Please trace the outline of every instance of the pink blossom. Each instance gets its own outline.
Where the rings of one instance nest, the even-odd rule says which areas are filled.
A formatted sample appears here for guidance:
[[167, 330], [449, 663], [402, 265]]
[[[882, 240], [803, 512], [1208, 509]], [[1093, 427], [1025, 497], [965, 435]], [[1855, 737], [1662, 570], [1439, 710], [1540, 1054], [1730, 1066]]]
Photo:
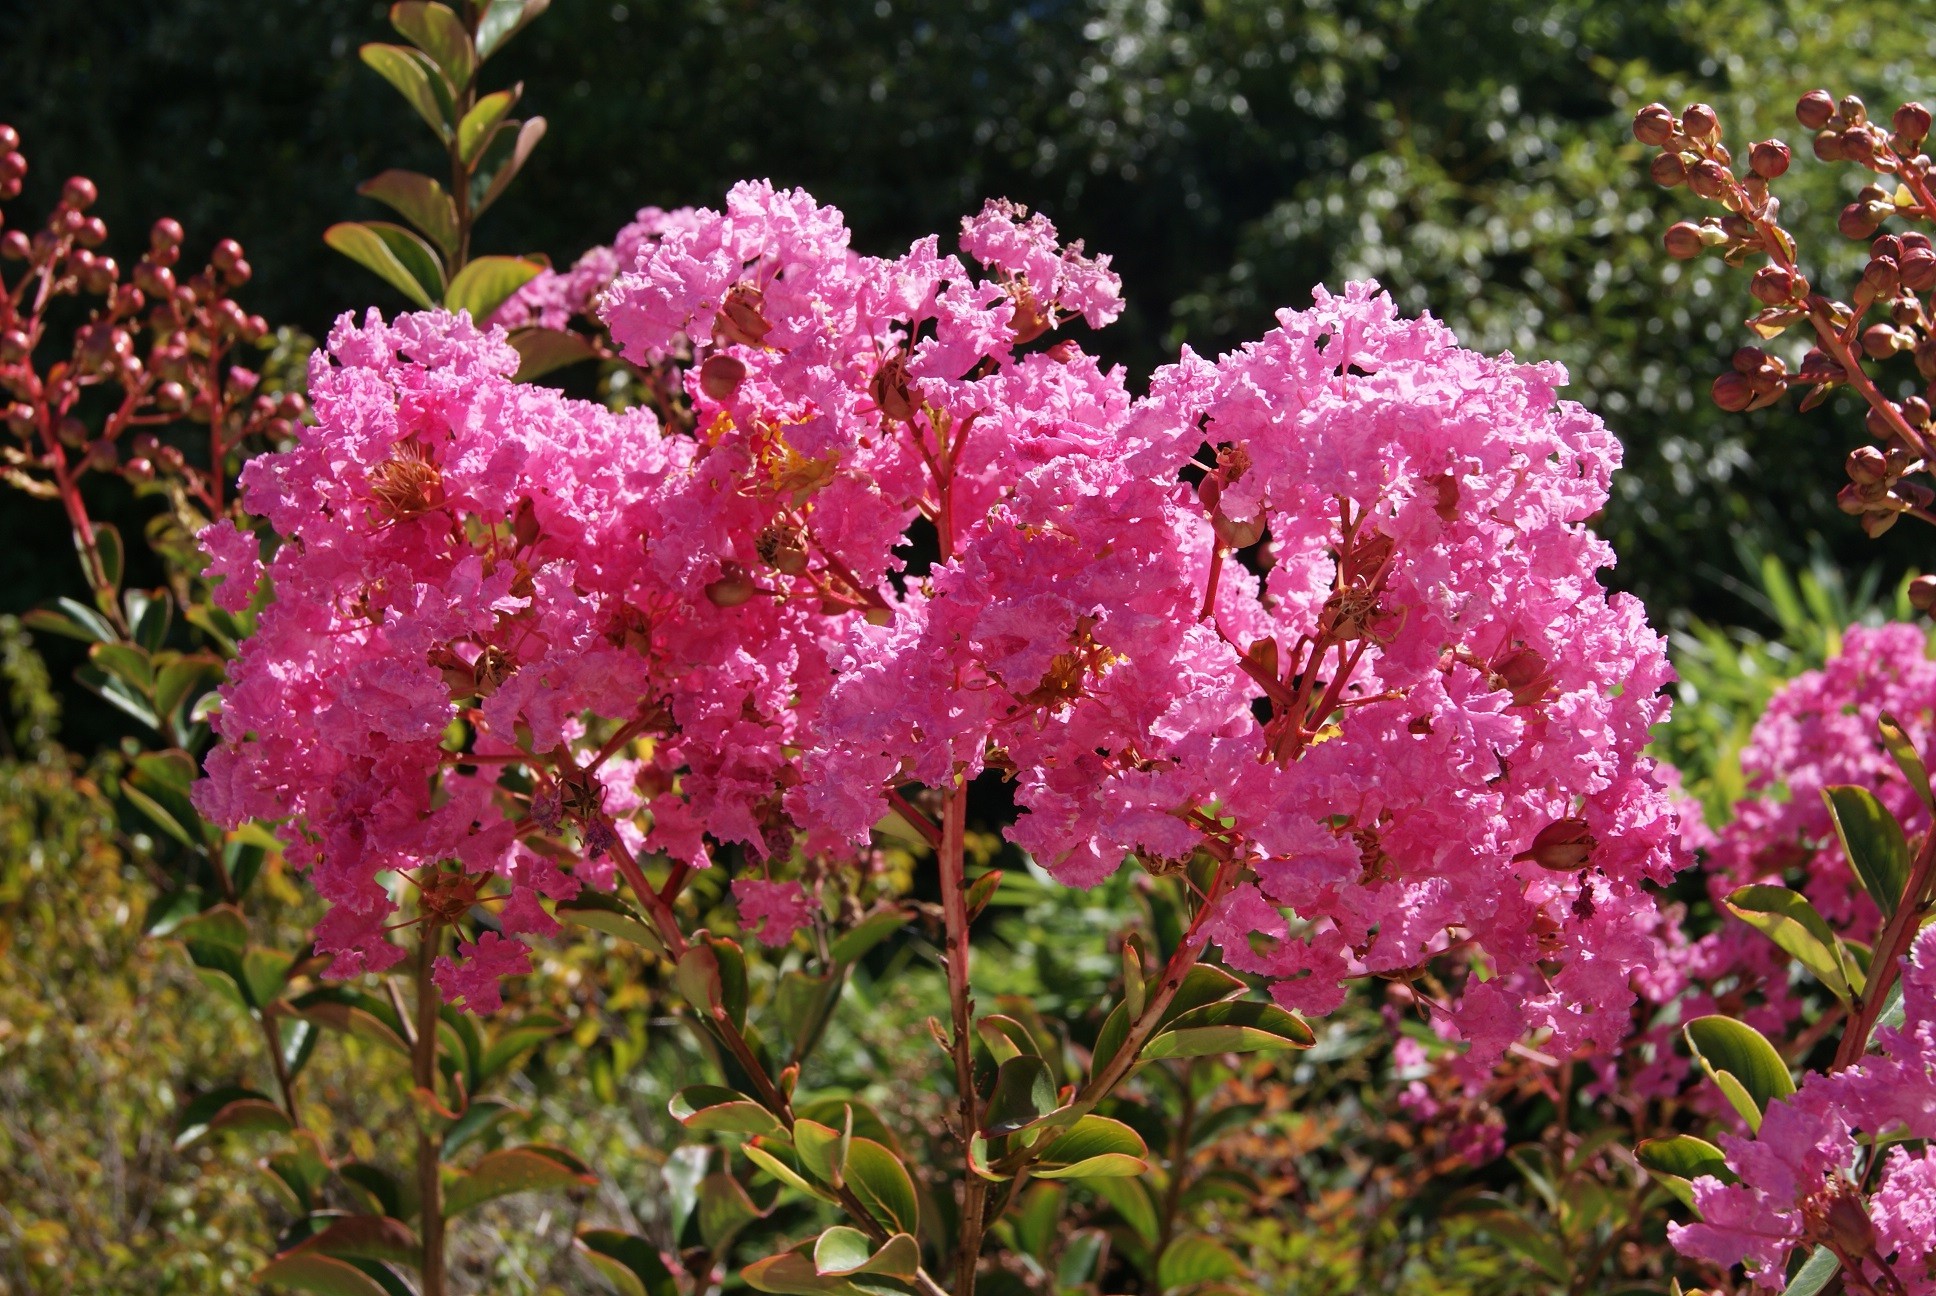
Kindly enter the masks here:
[[216, 582], [212, 597], [217, 605], [227, 611], [238, 612], [246, 608], [255, 595], [262, 573], [259, 545], [253, 534], [239, 530], [231, 520], [224, 518], [202, 529], [196, 537], [209, 559], [205, 574]]
[[752, 878], [739, 878], [732, 883], [732, 890], [740, 911], [742, 924], [765, 945], [777, 947], [790, 941], [795, 932], [812, 921], [817, 907], [798, 882], [776, 882]]

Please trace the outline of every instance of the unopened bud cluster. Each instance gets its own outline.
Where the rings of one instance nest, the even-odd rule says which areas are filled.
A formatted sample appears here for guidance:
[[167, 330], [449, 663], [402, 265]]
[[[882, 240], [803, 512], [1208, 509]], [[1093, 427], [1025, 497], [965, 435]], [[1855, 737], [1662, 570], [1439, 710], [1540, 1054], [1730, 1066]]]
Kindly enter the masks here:
[[[1927, 512], [1936, 492], [1909, 477], [1928, 473], [1932, 405], [1936, 405], [1936, 318], [1925, 298], [1936, 285], [1936, 248], [1922, 232], [1880, 233], [1885, 221], [1930, 222], [1936, 215], [1929, 183], [1931, 160], [1922, 150], [1931, 129], [1931, 112], [1918, 102], [1901, 105], [1885, 126], [1872, 120], [1860, 98], [1816, 90], [1801, 97], [1795, 109], [1798, 122], [1813, 133], [1812, 152], [1823, 161], [1853, 163], [1896, 183], [1871, 182], [1841, 212], [1836, 223], [1843, 236], [1872, 241], [1863, 274], [1842, 300], [1818, 291], [1799, 267], [1795, 238], [1780, 224], [1780, 205], [1769, 185], [1788, 171], [1792, 153], [1781, 140], [1752, 144], [1742, 169], [1727, 148], [1715, 109], [1697, 102], [1677, 115], [1658, 102], [1639, 110], [1632, 127], [1638, 141], [1660, 149], [1650, 166], [1651, 177], [1666, 187], [1683, 186], [1722, 209], [1721, 214], [1672, 224], [1662, 240], [1670, 257], [1688, 261], [1716, 248], [1731, 267], [1761, 258], [1748, 289], [1762, 308], [1745, 322], [1765, 342], [1795, 324], [1809, 324], [1817, 340], [1794, 370], [1759, 347], [1743, 347], [1711, 387], [1716, 405], [1733, 412], [1773, 406], [1793, 385], [1808, 389], [1801, 406], [1810, 409], [1838, 387], [1851, 387], [1869, 403], [1865, 427], [1876, 443], [1848, 456], [1849, 481], [1837, 503], [1875, 537], [1907, 514], [1934, 521]], [[1887, 363], [1904, 357], [1927, 386], [1922, 395], [1898, 401], [1886, 395], [1864, 366]]]
[[[98, 195], [93, 181], [76, 176], [64, 184], [58, 204], [37, 229], [9, 225], [0, 211], [0, 419], [10, 437], [0, 443], [0, 461], [10, 482], [40, 497], [68, 499], [70, 511], [80, 508], [74, 484], [88, 471], [117, 473], [138, 484], [161, 476], [178, 479], [211, 512], [219, 512], [229, 454], [247, 438], [284, 441], [307, 410], [301, 395], [260, 393], [257, 373], [225, 363], [232, 352], [261, 343], [270, 332], [267, 322], [244, 311], [229, 295], [251, 279], [252, 269], [235, 240], [216, 243], [206, 266], [188, 273], [182, 263], [184, 231], [172, 218], [157, 221], [131, 270], [103, 251], [109, 231], [100, 217], [88, 214]], [[0, 199], [16, 197], [27, 168], [15, 129], [0, 124]], [[205, 425], [207, 451], [192, 454], [158, 434], [183, 421]], [[71, 333], [51, 328], [47, 317], [63, 297], [84, 303], [87, 316]]]

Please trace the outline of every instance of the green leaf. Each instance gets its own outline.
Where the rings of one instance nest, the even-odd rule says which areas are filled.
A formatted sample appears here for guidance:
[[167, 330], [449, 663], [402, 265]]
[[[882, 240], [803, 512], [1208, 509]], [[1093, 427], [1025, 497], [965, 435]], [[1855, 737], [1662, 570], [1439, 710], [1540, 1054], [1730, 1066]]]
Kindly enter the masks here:
[[318, 1233], [289, 1249], [283, 1256], [312, 1253], [344, 1259], [362, 1259], [414, 1264], [421, 1259], [420, 1244], [408, 1226], [398, 1219], [371, 1215], [341, 1217]]
[[200, 1095], [183, 1109], [174, 1146], [180, 1149], [207, 1135], [225, 1131], [244, 1133], [264, 1131], [285, 1133], [294, 1128], [286, 1115], [268, 1096], [257, 1091], [235, 1086], [224, 1086]]
[[503, 1196], [527, 1192], [561, 1189], [596, 1182], [594, 1178], [563, 1163], [550, 1152], [528, 1147], [501, 1149], [484, 1156], [469, 1171], [457, 1173], [447, 1185], [445, 1192], [445, 1214], [453, 1217], [486, 1202]]
[[1721, 1149], [1706, 1141], [1687, 1134], [1643, 1140], [1635, 1150], [1636, 1159], [1686, 1206], [1693, 1208], [1691, 1181], [1703, 1175], [1711, 1175], [1725, 1183], [1736, 1182]]
[[[418, 306], [431, 309], [442, 290], [442, 273], [428, 244], [401, 227], [378, 222], [343, 222], [330, 227], [323, 237], [327, 245], [372, 271]], [[418, 258], [410, 253], [411, 241], [422, 255]], [[403, 238], [394, 237], [385, 231], [394, 231]]]
[[496, 1100], [473, 1100], [444, 1133], [441, 1151], [446, 1160], [469, 1143], [485, 1135], [496, 1125], [509, 1118], [527, 1114], [521, 1109]]
[[871, 1139], [853, 1138], [848, 1152], [846, 1170], [847, 1184], [880, 1224], [892, 1230], [919, 1235], [919, 1202], [910, 1176], [898, 1158], [883, 1144]]
[[1090, 1281], [1096, 1270], [1107, 1235], [1100, 1230], [1090, 1229], [1078, 1232], [1065, 1246], [1055, 1269], [1056, 1280], [1060, 1288], [1082, 1287]]
[[1859, 786], [1837, 785], [1823, 789], [1842, 846], [1858, 876], [1885, 916], [1894, 914], [1907, 882], [1911, 860], [1902, 827], [1874, 795]]
[[362, 61], [389, 81], [436, 132], [440, 140], [449, 141], [451, 134], [442, 87], [433, 83], [437, 73], [436, 64], [426, 55], [406, 47], [380, 43], [362, 45], [359, 53]]
[[1032, 1172], [1038, 1178], [1052, 1179], [1134, 1175], [1147, 1171], [1147, 1148], [1139, 1134], [1122, 1122], [1092, 1114], [1086, 1115], [1048, 1144], [1039, 1155], [1041, 1163]]
[[747, 1225], [765, 1214], [756, 1207], [741, 1184], [729, 1174], [716, 1173], [706, 1177], [699, 1185], [697, 1210], [700, 1235], [707, 1247], [717, 1253], [724, 1253], [731, 1242]]
[[592, 341], [573, 331], [534, 327], [519, 330], [511, 335], [510, 342], [520, 357], [520, 366], [515, 376], [515, 382], [530, 382], [570, 365], [594, 358], [599, 354]]
[[1111, 1206], [1122, 1219], [1147, 1245], [1154, 1246], [1160, 1235], [1160, 1224], [1156, 1208], [1148, 1190], [1137, 1177], [1097, 1177], [1088, 1184], [1089, 1189]]
[[1791, 1076], [1774, 1047], [1755, 1028], [1721, 1015], [1710, 1015], [1693, 1020], [1684, 1027], [1684, 1035], [1703, 1070], [1716, 1081], [1737, 1111], [1754, 1130], [1759, 1128], [1761, 1116], [1770, 1101], [1792, 1095], [1796, 1089]]
[[238, 909], [231, 905], [223, 904], [214, 907], [176, 925], [169, 934], [182, 941], [224, 946], [239, 952], [248, 946], [248, 929], [246, 920]]
[[664, 947], [647, 921], [626, 902], [613, 896], [585, 888], [574, 899], [558, 901], [553, 912], [559, 920], [590, 928], [641, 946], [656, 954], [663, 954]]
[[376, 1210], [387, 1216], [402, 1220], [413, 1219], [418, 1213], [417, 1186], [414, 1179], [402, 1179], [379, 1167], [364, 1162], [348, 1161], [336, 1167], [339, 1177], [354, 1188]]
[[395, 29], [432, 60], [448, 79], [452, 88], [461, 91], [469, 82], [475, 71], [477, 59], [469, 33], [456, 13], [442, 3], [427, 3], [423, 0], [401, 0], [391, 6], [390, 17]]
[[644, 1238], [610, 1229], [593, 1229], [579, 1233], [573, 1242], [577, 1250], [622, 1296], [677, 1296], [678, 1286], [658, 1250]]
[[784, 1185], [824, 1201], [833, 1202], [837, 1200], [832, 1194], [809, 1181], [796, 1165], [789, 1163], [782, 1155], [795, 1155], [782, 1143], [766, 1144], [756, 1137], [742, 1145], [741, 1150], [759, 1169]]
[[614, 1230], [599, 1229], [582, 1232], [574, 1239], [576, 1250], [623, 1296], [677, 1296], [678, 1286], [657, 1250], [646, 1239]]
[[787, 1042], [789, 1060], [800, 1061], [816, 1040], [837, 1003], [842, 983], [832, 972], [816, 974], [796, 969], [785, 972], [780, 978], [771, 1008], [774, 1024]]
[[1785, 1289], [1786, 1296], [1819, 1296], [1839, 1272], [1840, 1264], [1838, 1257], [1827, 1246], [1820, 1246], [1811, 1252], [1808, 1258], [1789, 1281]]
[[[1247, 988], [1243, 982], [1229, 973], [1212, 965], [1199, 963], [1188, 971], [1174, 996], [1158, 1019], [1158, 1029], [1185, 1013], [1244, 993]], [[1093, 1051], [1092, 1074], [1099, 1074], [1106, 1069], [1127, 1038], [1132, 1021], [1124, 1004], [1119, 1004], [1104, 1023]]]
[[161, 653], [173, 614], [173, 600], [165, 591], [152, 598], [145, 592], [131, 589], [124, 593], [123, 598], [128, 620], [133, 627], [134, 640], [138, 645], [151, 653]]
[[[1034, 1183], [1023, 1192], [1014, 1215], [1016, 1248], [1045, 1265], [1049, 1263], [1056, 1241], [1062, 1232], [1062, 1220], [1069, 1189], [1054, 1183]], [[1107, 1184], [1114, 1188], [1135, 1180], [1098, 1180], [1097, 1184]], [[1150, 1218], [1152, 1225], [1155, 1219], [1153, 1209]]]
[[1805, 896], [1788, 888], [1772, 885], [1750, 885], [1735, 890], [1724, 902], [1732, 913], [1770, 938], [1781, 949], [1797, 960], [1845, 1004], [1850, 1000], [1852, 989], [1858, 993], [1862, 984], [1861, 972], [1847, 965], [1831, 928]]
[[326, 1028], [353, 1035], [404, 1057], [410, 1056], [412, 1050], [404, 1040], [392, 1007], [373, 997], [343, 986], [331, 985], [305, 994], [293, 1000], [291, 1006], [306, 1019]]
[[510, 129], [511, 123], [495, 134], [480, 160], [476, 176], [473, 181], [473, 216], [481, 216], [501, 195], [522, 168], [546, 131], [545, 118], [533, 117]]
[[306, 1213], [319, 1205], [319, 1192], [329, 1176], [330, 1165], [316, 1136], [307, 1130], [292, 1131], [289, 1147], [265, 1159], [265, 1166], [299, 1212]]
[[1904, 727], [1887, 711], [1879, 715], [1878, 728], [1884, 743], [1913, 790], [1929, 809], [1936, 813], [1936, 793], [1932, 792], [1927, 768]]
[[437, 181], [425, 175], [400, 169], [388, 169], [358, 185], [357, 192], [388, 205], [431, 239], [447, 258], [456, 255], [459, 235], [457, 217], [453, 200]]
[[384, 1288], [356, 1267], [342, 1260], [310, 1252], [299, 1252], [274, 1260], [254, 1275], [255, 1281], [317, 1296], [387, 1296]]
[[479, 1060], [478, 1071], [482, 1078], [490, 1080], [528, 1050], [562, 1033], [566, 1028], [564, 1023], [547, 1015], [533, 1015], [497, 1033], [485, 1048]]
[[241, 961], [242, 977], [240, 983], [252, 1007], [260, 1009], [266, 1007], [277, 999], [295, 962], [293, 955], [260, 946], [252, 946], [244, 951]]
[[476, 46], [480, 60], [489, 58], [519, 31], [548, 8], [551, 0], [485, 0], [477, 31]]
[[983, 1114], [983, 1134], [991, 1138], [1015, 1133], [1031, 1126], [1058, 1109], [1057, 1088], [1047, 1063], [1033, 1054], [1020, 1054], [1000, 1063], [994, 1087]]
[[688, 1129], [698, 1132], [728, 1132], [783, 1137], [786, 1127], [761, 1104], [734, 1090], [715, 1085], [695, 1085], [679, 1090], [668, 1103], [671, 1115]]
[[847, 965], [856, 962], [870, 950], [902, 927], [907, 920], [906, 912], [898, 908], [891, 908], [870, 915], [830, 943], [829, 953], [836, 963]]
[[444, 305], [453, 312], [468, 311], [473, 321], [481, 324], [521, 287], [545, 268], [540, 262], [505, 256], [487, 256], [474, 259], [456, 273], [444, 295]]
[[1203, 1235], [1185, 1235], [1175, 1239], [1164, 1251], [1158, 1263], [1158, 1286], [1166, 1291], [1238, 1277], [1244, 1273], [1244, 1265], [1236, 1256], [1219, 1242]]
[[1148, 1041], [1141, 1052], [1144, 1059], [1185, 1058], [1226, 1053], [1239, 1053], [1308, 1048], [1315, 1044], [1315, 1035], [1304, 1021], [1274, 1004], [1241, 1000], [1211, 1004], [1183, 1013]]
[[110, 591], [119, 591], [125, 572], [125, 547], [117, 528], [108, 523], [95, 523], [93, 528], [96, 549], [100, 557], [104, 576]]
[[851, 1115], [843, 1112], [843, 1128], [838, 1130], [814, 1120], [796, 1119], [792, 1132], [793, 1143], [803, 1167], [821, 1181], [838, 1189], [844, 1185], [844, 1172], [851, 1145]]
[[457, 136], [460, 158], [466, 167], [474, 166], [485, 148], [520, 96], [522, 89], [521, 85], [511, 89], [499, 91], [481, 97], [459, 123]]
[[35, 632], [51, 634], [88, 643], [114, 642], [118, 637], [111, 624], [97, 612], [64, 598], [58, 601], [66, 612], [59, 612], [45, 608], [35, 609], [22, 615], [20, 619], [25, 628]]

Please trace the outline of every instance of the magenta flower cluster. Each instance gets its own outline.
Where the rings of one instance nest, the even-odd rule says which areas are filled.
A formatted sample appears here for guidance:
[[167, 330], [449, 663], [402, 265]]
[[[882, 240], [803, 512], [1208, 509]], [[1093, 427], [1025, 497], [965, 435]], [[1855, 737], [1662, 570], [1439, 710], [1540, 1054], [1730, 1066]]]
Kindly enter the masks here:
[[[839, 214], [801, 194], [744, 183], [720, 210], [659, 217], [600, 299], [614, 341], [636, 362], [687, 355], [693, 435], [509, 380], [517, 360], [499, 332], [436, 313], [339, 325], [311, 374], [317, 425], [246, 471], [243, 500], [279, 541], [265, 572], [275, 594], [224, 693], [223, 738], [199, 796], [214, 819], [270, 818], [335, 907], [318, 940], [345, 973], [393, 962], [391, 873], [409, 876], [436, 905], [506, 894], [501, 925], [445, 969], [446, 991], [488, 1008], [498, 973], [524, 966], [519, 934], [547, 927], [542, 898], [611, 883], [611, 859], [653, 854], [701, 868], [732, 843], [745, 918], [776, 943], [821, 912], [790, 877], [856, 857], [907, 784], [945, 788], [990, 772], [1011, 780], [1022, 812], [1009, 836], [1065, 882], [1089, 886], [1132, 860], [1163, 872], [1204, 851], [1240, 873], [1207, 925], [1231, 965], [1267, 977], [1285, 1005], [1328, 1012], [1352, 976], [1404, 974], [1442, 952], [1464, 951], [1474, 972], [1441, 1021], [1482, 1068], [1530, 1029], [1564, 1049], [1628, 1034], [1632, 975], [1654, 956], [1650, 891], [1678, 866], [1676, 815], [1644, 748], [1669, 668], [1636, 600], [1600, 588], [1611, 554], [1586, 523], [1604, 504], [1620, 446], [1594, 416], [1555, 395], [1560, 370], [1467, 352], [1437, 321], [1405, 319], [1373, 284], [1353, 284], [1215, 363], [1186, 352], [1138, 394], [1067, 335], [1122, 310], [1118, 277], [1036, 215], [996, 202], [963, 223], [960, 258], [927, 237], [893, 260], [855, 254]], [[253, 539], [218, 528], [207, 540], [232, 585], [254, 582]]]

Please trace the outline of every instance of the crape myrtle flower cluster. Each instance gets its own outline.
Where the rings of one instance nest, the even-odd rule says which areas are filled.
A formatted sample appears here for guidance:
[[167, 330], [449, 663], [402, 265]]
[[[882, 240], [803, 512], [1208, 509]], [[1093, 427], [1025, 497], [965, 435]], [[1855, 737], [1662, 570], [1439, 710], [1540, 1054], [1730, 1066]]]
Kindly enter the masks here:
[[202, 804], [216, 818], [270, 817], [335, 907], [318, 938], [345, 973], [394, 962], [394, 903], [378, 875], [400, 870], [453, 917], [502, 892], [501, 924], [444, 969], [446, 990], [488, 1008], [496, 975], [525, 966], [519, 934], [548, 928], [542, 904], [649, 852], [697, 869], [733, 845], [743, 917], [776, 943], [822, 910], [793, 880], [852, 861], [909, 784], [948, 789], [988, 771], [1012, 779], [1021, 814], [1008, 835], [1067, 883], [1091, 886], [1130, 860], [1161, 873], [1208, 854], [1241, 879], [1220, 894], [1207, 928], [1233, 966], [1267, 977], [1284, 1005], [1328, 1012], [1355, 975], [1406, 977], [1436, 956], [1462, 952], [1475, 970], [1457, 1000], [1432, 1005], [1481, 1068], [1528, 1030], [1549, 1030], [1559, 1050], [1627, 1033], [1631, 974], [1653, 956], [1651, 883], [1677, 866], [1675, 813], [1643, 747], [1669, 670], [1637, 602], [1598, 585], [1611, 552], [1590, 530], [1620, 449], [1598, 419], [1555, 396], [1560, 370], [1469, 353], [1436, 321], [1403, 319], [1374, 284], [1354, 284], [1215, 363], [1186, 352], [1138, 397], [1063, 331], [1077, 319], [1099, 328], [1122, 309], [1117, 276], [1037, 215], [997, 202], [963, 223], [960, 258], [927, 237], [893, 260], [855, 254], [839, 214], [801, 193], [744, 183], [724, 207], [666, 222], [603, 292], [602, 317], [628, 360], [687, 353], [691, 435], [508, 380], [517, 360], [499, 334], [435, 312], [339, 326], [311, 373], [317, 425], [244, 473], [244, 501], [281, 540], [266, 571], [275, 595], [229, 684]]
[[1809, 1074], [1793, 1097], [1772, 1101], [1754, 1138], [1721, 1136], [1731, 1173], [1728, 1182], [1708, 1174], [1694, 1180], [1693, 1192], [1702, 1222], [1670, 1226], [1670, 1238], [1682, 1252], [1725, 1266], [1742, 1263], [1756, 1285], [1778, 1291], [1785, 1286], [1785, 1264], [1796, 1246], [1825, 1246], [1836, 1252], [1852, 1290], [1914, 1296], [1936, 1294], [1936, 1158], [1928, 1144], [1936, 1135], [1936, 929], [1923, 931], [1903, 972], [1902, 989], [1903, 1025], [1877, 1031], [1878, 1054], [1830, 1075]]

